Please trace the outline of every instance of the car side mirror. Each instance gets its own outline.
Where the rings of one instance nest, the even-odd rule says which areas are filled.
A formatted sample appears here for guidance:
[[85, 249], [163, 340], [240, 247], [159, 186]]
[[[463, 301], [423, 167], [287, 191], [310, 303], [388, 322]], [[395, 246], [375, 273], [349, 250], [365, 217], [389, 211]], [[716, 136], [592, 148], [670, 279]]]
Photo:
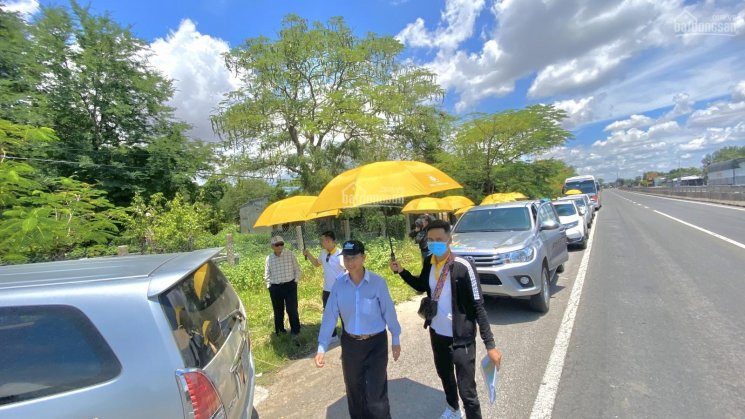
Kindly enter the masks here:
[[579, 208], [579, 211], [580, 215], [584, 215], [586, 214], [586, 210], [583, 208]]
[[554, 230], [559, 228], [559, 223], [553, 220], [548, 220], [540, 224], [540, 230]]

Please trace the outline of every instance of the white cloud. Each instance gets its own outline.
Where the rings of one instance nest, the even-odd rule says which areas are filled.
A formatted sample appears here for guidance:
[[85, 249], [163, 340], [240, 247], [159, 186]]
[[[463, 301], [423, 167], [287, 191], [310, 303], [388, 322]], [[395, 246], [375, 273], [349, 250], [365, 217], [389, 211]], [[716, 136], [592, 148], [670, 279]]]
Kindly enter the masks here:
[[208, 141], [216, 139], [211, 127], [209, 117], [226, 93], [237, 88], [239, 80], [227, 70], [222, 54], [229, 50], [229, 45], [224, 40], [200, 33], [191, 19], [183, 19], [175, 32], [171, 31], [165, 39], [159, 38], [149, 45], [153, 53], [150, 59], [150, 64], [174, 81], [175, 92], [170, 104], [174, 107], [176, 117], [192, 125], [191, 135], [196, 138]]
[[553, 106], [559, 109], [564, 110], [567, 114], [567, 118], [561, 122], [565, 129], [572, 129], [583, 124], [588, 121], [593, 120], [595, 116], [592, 109], [592, 106], [596, 99], [593, 95], [576, 100], [572, 99], [554, 102]]
[[624, 130], [632, 128], [638, 128], [645, 127], [651, 125], [654, 121], [653, 119], [647, 116], [643, 115], [633, 114], [628, 119], [615, 121], [604, 128], [604, 131], [613, 131]]
[[6, 2], [3, 6], [3, 10], [11, 12], [19, 13], [23, 19], [28, 20], [36, 13], [39, 11], [39, 5], [38, 0], [15, 0]]
[[400, 41], [413, 47], [435, 47], [450, 50], [456, 48], [464, 41], [472, 36], [476, 19], [484, 7], [484, 0], [446, 0], [446, 8], [441, 14], [441, 19], [444, 23], [435, 30], [431, 32], [426, 29], [424, 20], [418, 17], [414, 23], [409, 24], [396, 36]]
[[[422, 18], [412, 22], [398, 36], [409, 47], [437, 48], [434, 58], [425, 65], [438, 75], [438, 83], [457, 94], [456, 112], [470, 110], [482, 99], [506, 95], [514, 90], [516, 81], [535, 76], [528, 90], [529, 98], [547, 98], [552, 102], [578, 101], [591, 95], [596, 98], [585, 113], [595, 116], [584, 123], [615, 118], [669, 105], [669, 98], [680, 91], [680, 86], [686, 86], [689, 103], [724, 94], [733, 74], [745, 74], [745, 62], [739, 59], [737, 37], [687, 35], [677, 36], [674, 23], [683, 11], [703, 20], [722, 15], [734, 16], [737, 23], [745, 18], [745, 13], [733, 2], [718, 6], [711, 2], [687, 4], [682, 0], [617, 0], [605, 1], [581, 0], [567, 1], [522, 0], [493, 2], [493, 26], [470, 38], [469, 51], [451, 47], [463, 42], [436, 42], [440, 33], [472, 33], [470, 19], [446, 19], [456, 2], [448, 1], [442, 19], [431, 32]], [[690, 112], [683, 97], [668, 118], [672, 119]], [[481, 49], [473, 53], [473, 42], [479, 42]], [[454, 31], [465, 26], [469, 31]]]
[[[632, 178], [650, 170], [668, 171], [680, 165], [684, 167], [699, 166], [704, 155], [722, 147], [730, 145], [745, 146], [745, 116], [741, 107], [745, 102], [740, 100], [736, 93], [739, 88], [739, 84], [733, 88], [732, 101], [721, 101], [689, 114], [681, 123], [677, 120], [669, 118], [670, 112], [655, 120], [647, 115], [633, 115], [625, 119], [613, 122], [606, 127], [607, 137], [594, 141], [590, 146], [561, 147], [543, 156], [558, 158], [577, 168], [580, 173], [591, 173], [608, 180], [615, 179], [616, 171], [621, 177]], [[683, 93], [672, 100], [683, 109], [688, 101]]]
[[736, 101], [745, 101], [745, 80], [744, 80], [738, 83], [733, 89], [732, 98]]

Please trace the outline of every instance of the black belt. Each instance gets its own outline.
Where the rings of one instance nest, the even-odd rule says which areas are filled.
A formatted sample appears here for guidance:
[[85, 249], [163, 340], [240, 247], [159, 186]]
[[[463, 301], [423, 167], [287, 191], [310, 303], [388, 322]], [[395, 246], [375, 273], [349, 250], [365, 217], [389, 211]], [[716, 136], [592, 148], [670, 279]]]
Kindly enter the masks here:
[[344, 334], [345, 335], [355, 340], [360, 340], [360, 341], [369, 339], [377, 336], [383, 333], [385, 333], [385, 330], [372, 334], [368, 334], [358, 335], [347, 333], [345, 329]]

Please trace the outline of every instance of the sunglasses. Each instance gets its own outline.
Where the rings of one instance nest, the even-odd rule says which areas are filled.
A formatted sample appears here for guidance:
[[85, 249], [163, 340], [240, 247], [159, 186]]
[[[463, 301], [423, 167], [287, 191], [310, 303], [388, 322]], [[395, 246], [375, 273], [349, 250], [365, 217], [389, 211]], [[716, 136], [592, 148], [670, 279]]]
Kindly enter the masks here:
[[326, 258], [326, 262], [328, 263], [330, 258], [330, 254], [327, 254]]
[[272, 246], [276, 247], [280, 247], [284, 246], [284, 243], [277, 243]]

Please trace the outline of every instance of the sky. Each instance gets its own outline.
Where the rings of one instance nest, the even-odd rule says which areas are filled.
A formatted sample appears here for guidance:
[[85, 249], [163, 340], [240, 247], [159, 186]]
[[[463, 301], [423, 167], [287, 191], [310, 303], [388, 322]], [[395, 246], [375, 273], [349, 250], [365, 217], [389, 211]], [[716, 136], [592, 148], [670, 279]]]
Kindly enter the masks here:
[[[679, 167], [700, 167], [703, 156], [724, 146], [745, 146], [745, 1], [619, 0], [443, 0], [368, 0], [364, 1], [302, 0], [90, 0], [93, 13], [106, 13], [151, 45], [150, 64], [175, 81], [176, 92], [171, 102], [177, 117], [191, 124], [194, 138], [214, 139], [208, 117], [224, 94], [240, 84], [225, 68], [220, 54], [254, 36], [276, 38], [283, 16], [292, 12], [314, 22], [340, 15], [359, 37], [371, 32], [396, 37], [406, 46], [400, 60], [427, 67], [437, 75], [437, 82], [447, 91], [442, 106], [460, 118], [474, 112], [495, 112], [538, 104], [553, 104], [569, 113], [563, 125], [575, 136], [563, 146], [539, 157], [563, 159], [581, 174], [593, 174], [608, 181], [639, 176], [646, 171], [667, 171]], [[18, 11], [31, 21], [41, 6], [68, 4], [60, 0], [5, 0], [6, 9]]]

